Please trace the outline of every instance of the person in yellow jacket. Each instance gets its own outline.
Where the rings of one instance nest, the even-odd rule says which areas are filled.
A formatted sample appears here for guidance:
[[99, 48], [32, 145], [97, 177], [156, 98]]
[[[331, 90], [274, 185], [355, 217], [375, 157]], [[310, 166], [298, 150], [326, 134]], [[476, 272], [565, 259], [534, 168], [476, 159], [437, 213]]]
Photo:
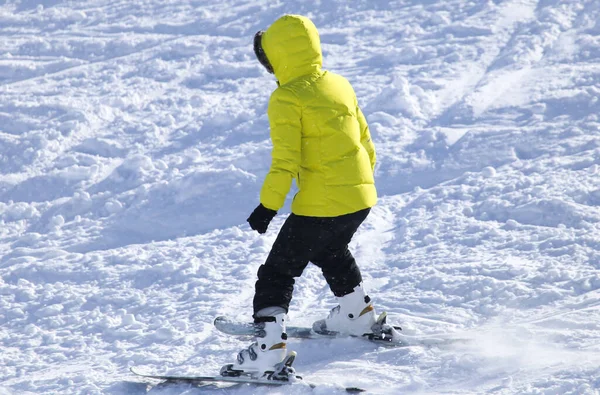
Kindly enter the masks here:
[[296, 15], [285, 15], [277, 20], [265, 31], [258, 32], [254, 39], [254, 51], [261, 64], [276, 77], [278, 86], [269, 99], [268, 112], [272, 144], [272, 163], [260, 193], [260, 203], [248, 219], [251, 228], [264, 234], [270, 222], [283, 205], [294, 178], [299, 189], [292, 202], [292, 212], [283, 225], [265, 263], [259, 268], [253, 303], [257, 338], [253, 344], [239, 353], [236, 362], [229, 369], [235, 372], [251, 372], [262, 375], [284, 360], [286, 353], [285, 317], [292, 297], [294, 278], [300, 276], [309, 262], [319, 266], [339, 304], [324, 320], [314, 323], [315, 330], [332, 331], [358, 336], [371, 332], [375, 319], [375, 312], [370, 299], [363, 290], [361, 273], [347, 246], [377, 200], [374, 176], [376, 154], [365, 117], [360, 109], [352, 86], [344, 77], [322, 69], [322, 55], [317, 27], [308, 18]]

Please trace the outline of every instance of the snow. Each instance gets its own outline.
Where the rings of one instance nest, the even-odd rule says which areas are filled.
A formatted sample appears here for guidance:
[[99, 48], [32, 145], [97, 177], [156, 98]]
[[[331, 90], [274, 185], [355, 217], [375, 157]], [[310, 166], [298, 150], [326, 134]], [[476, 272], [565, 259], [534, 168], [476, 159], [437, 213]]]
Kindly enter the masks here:
[[[378, 152], [376, 180], [381, 199], [351, 244], [376, 307], [411, 335], [449, 335], [471, 340], [454, 346], [387, 349], [353, 339], [290, 341], [288, 347], [297, 351], [296, 369], [320, 387], [256, 388], [248, 386], [198, 388], [184, 385], [151, 388], [154, 394], [245, 393], [343, 394], [342, 386], [361, 386], [380, 394], [417, 393], [596, 394], [600, 393], [600, 5], [596, 0], [394, 1], [328, 2], [223, 0], [217, 3], [201, 1], [107, 1], [21, 0], [0, 4], [0, 394], [143, 394], [148, 388], [127, 371], [131, 365], [158, 372], [212, 375], [249, 341], [220, 334], [211, 324], [218, 314], [249, 321], [255, 276], [289, 210], [289, 200], [264, 237], [250, 230], [245, 220], [258, 201], [259, 188], [271, 162], [266, 105], [275, 83], [253, 57], [252, 35], [286, 12], [309, 15], [321, 31], [325, 67], [351, 80], [368, 120]], [[327, 314], [336, 303], [319, 271], [310, 265], [297, 282], [289, 316], [293, 325], [307, 325]]]

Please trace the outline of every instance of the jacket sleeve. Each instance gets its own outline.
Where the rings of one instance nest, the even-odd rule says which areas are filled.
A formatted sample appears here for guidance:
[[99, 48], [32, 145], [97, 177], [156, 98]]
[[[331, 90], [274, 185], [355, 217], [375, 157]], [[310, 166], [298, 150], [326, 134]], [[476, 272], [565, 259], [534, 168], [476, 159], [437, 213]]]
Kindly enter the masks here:
[[372, 170], [374, 171], [376, 162], [376, 154], [374, 145], [372, 141], [368, 125], [365, 117], [358, 105], [357, 106], [357, 116], [360, 128], [360, 135], [361, 143], [367, 152], [368, 153]]
[[260, 201], [265, 207], [277, 211], [283, 206], [286, 197], [291, 187], [292, 179], [297, 176], [301, 160], [301, 108], [295, 95], [287, 90], [278, 88], [273, 93], [269, 102], [268, 111], [271, 138], [273, 146], [271, 167], [264, 181], [260, 195]]

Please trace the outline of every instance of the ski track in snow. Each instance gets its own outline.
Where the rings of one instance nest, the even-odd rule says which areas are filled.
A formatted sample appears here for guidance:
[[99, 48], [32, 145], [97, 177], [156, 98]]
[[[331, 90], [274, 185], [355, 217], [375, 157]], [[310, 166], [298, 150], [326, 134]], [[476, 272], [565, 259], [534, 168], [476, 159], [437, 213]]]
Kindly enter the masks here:
[[[264, 394], [343, 393], [342, 386], [363, 386], [373, 393], [599, 394], [600, 384], [600, 5], [596, 0], [382, 1], [283, 2], [228, 0], [215, 4], [203, 1], [109, 1], [20, 0], [0, 4], [0, 394]], [[288, 346], [299, 353], [295, 368], [319, 387], [258, 388], [179, 385], [149, 388], [127, 371], [133, 365], [160, 372], [212, 375], [249, 341], [219, 334], [211, 324], [217, 314], [250, 321], [255, 276], [289, 210], [289, 201], [264, 237], [252, 232], [244, 221], [258, 202], [259, 188], [271, 162], [266, 105], [275, 83], [254, 60], [252, 35], [286, 12], [310, 16], [320, 30], [326, 68], [346, 76], [355, 87], [379, 152], [376, 173], [380, 201], [351, 244], [377, 308], [411, 335], [446, 334], [471, 340], [451, 347], [385, 349], [354, 339], [290, 341]], [[289, 315], [293, 325], [308, 325], [327, 314], [336, 302], [316, 267], [309, 266], [297, 283]]]

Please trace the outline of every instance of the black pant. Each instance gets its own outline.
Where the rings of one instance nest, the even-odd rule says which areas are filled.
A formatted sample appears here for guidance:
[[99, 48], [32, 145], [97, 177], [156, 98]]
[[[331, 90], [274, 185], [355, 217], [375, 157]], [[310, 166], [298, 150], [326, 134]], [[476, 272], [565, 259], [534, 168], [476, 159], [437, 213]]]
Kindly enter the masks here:
[[288, 311], [289, 305], [292, 298], [293, 288], [295, 282], [294, 277], [299, 277], [307, 265], [309, 261], [321, 268], [324, 276], [332, 291], [338, 297], [351, 293], [356, 286], [361, 283], [362, 277], [354, 258], [348, 249], [348, 245], [357, 229], [369, 214], [370, 208], [353, 213], [336, 217], [310, 217], [291, 214], [285, 222], [279, 233], [266, 261], [258, 270], [258, 279], [255, 286], [255, 294], [253, 303], [254, 313], [266, 307], [279, 306]]

